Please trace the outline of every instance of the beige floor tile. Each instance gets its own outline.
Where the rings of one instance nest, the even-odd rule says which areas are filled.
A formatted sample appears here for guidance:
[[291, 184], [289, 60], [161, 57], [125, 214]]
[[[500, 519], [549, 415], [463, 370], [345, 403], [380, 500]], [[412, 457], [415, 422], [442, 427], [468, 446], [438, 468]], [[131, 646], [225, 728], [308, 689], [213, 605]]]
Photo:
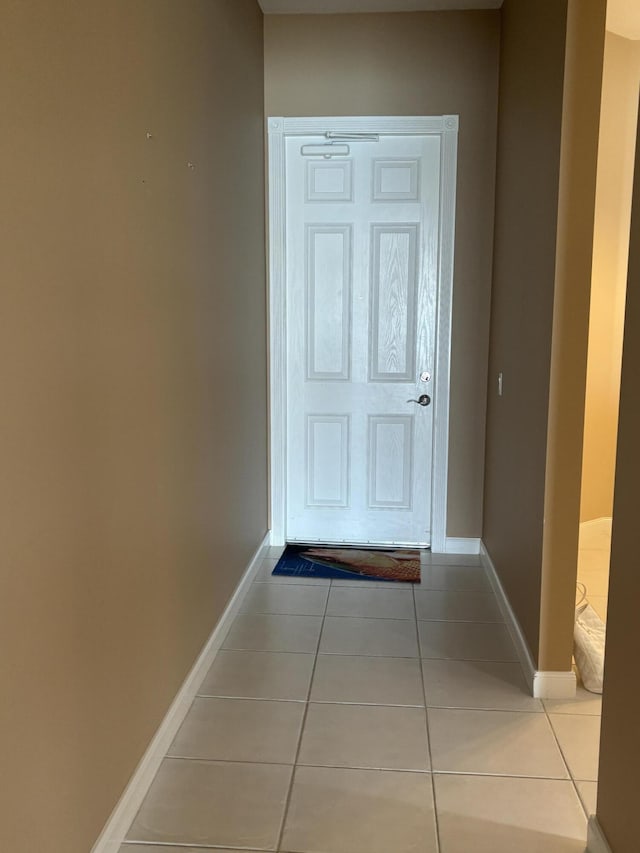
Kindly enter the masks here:
[[422, 660], [427, 706], [438, 707], [471, 708], [492, 710], [543, 711], [542, 703], [529, 695], [520, 665], [514, 662], [439, 660]]
[[315, 658], [313, 654], [227, 650], [220, 650], [217, 655], [198, 692], [202, 696], [291, 700], [306, 700], [308, 693]]
[[315, 653], [322, 624], [322, 617], [285, 615], [240, 614], [236, 617], [222, 647], [228, 649]]
[[431, 778], [428, 774], [362, 770], [300, 767], [296, 771], [281, 850], [299, 853], [434, 853], [437, 849]]
[[572, 777], [577, 780], [597, 781], [598, 775], [599, 743], [600, 737], [600, 718], [595, 716], [560, 714], [550, 714], [549, 717]]
[[325, 611], [329, 591], [328, 587], [313, 586], [257, 583], [250, 588], [240, 608], [240, 613], [283, 614], [323, 616]]
[[428, 714], [432, 764], [434, 771], [557, 778], [568, 778], [567, 771], [546, 715], [537, 713], [438, 709], [429, 709]]
[[590, 816], [596, 813], [597, 799], [597, 782], [587, 781], [577, 781], [575, 784], [585, 809], [587, 815]]
[[404, 658], [352, 656], [346, 655], [322, 655], [318, 656], [312, 684], [311, 700], [318, 702], [341, 702], [361, 704], [376, 704], [416, 706], [424, 706], [424, 698], [419, 660]]
[[330, 579], [317, 578], [313, 577], [292, 577], [280, 575], [271, 575], [278, 561], [277, 559], [265, 559], [262, 564], [255, 577], [254, 583], [274, 583], [287, 585], [306, 586], [324, 586], [329, 587], [331, 583]]
[[333, 587], [330, 592], [326, 615], [335, 616], [384, 618], [415, 620], [415, 613], [413, 599], [410, 589], [361, 589], [349, 587], [343, 588]]
[[320, 644], [320, 652], [327, 654], [340, 654], [403, 657], [418, 657], [416, 622], [405, 620], [353, 618], [345, 617], [332, 617], [326, 616]]
[[266, 762], [285, 764], [294, 764], [305, 707], [303, 702], [284, 702], [241, 699], [196, 698], [176, 736], [168, 752], [169, 756], [215, 760]]
[[415, 591], [417, 618], [423, 620], [465, 621], [486, 622], [504, 622], [494, 594], [474, 591], [456, 591], [426, 590], [420, 589]]
[[587, 830], [585, 816], [571, 782], [541, 779], [510, 779], [486, 776], [435, 775], [436, 800], [442, 853], [553, 853], [584, 853]]
[[478, 660], [517, 661], [516, 651], [506, 626], [498, 623], [428, 621], [419, 621], [418, 626], [421, 654], [422, 658], [438, 658], [462, 660]]
[[420, 708], [408, 708], [367, 705], [321, 704], [310, 704], [304, 729], [298, 763], [325, 766], [382, 769], [415, 770], [429, 770], [429, 760], [425, 710]]
[[275, 850], [293, 768], [289, 766], [260, 764], [240, 764], [166, 759], [162, 764], [140, 809], [127, 835], [127, 841], [135, 840], [171, 844], [211, 845]]
[[482, 566], [432, 565], [422, 567], [421, 583], [415, 585], [415, 589], [424, 589], [458, 591], [471, 591], [492, 592], [488, 578]]
[[588, 691], [583, 686], [578, 686], [575, 699], [547, 699], [542, 701], [547, 712], [555, 714], [579, 714], [593, 716], [598, 716], [601, 714], [602, 702], [602, 696]]

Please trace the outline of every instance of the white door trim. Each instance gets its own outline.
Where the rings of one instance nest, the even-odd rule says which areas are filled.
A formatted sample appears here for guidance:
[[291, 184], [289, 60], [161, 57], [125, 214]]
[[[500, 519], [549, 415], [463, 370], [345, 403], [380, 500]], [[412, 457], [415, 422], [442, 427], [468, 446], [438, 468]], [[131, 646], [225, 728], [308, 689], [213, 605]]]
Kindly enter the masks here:
[[270, 381], [270, 476], [271, 536], [273, 545], [284, 545], [286, 536], [286, 397], [287, 375], [286, 350], [286, 235], [285, 186], [285, 136], [321, 134], [328, 130], [345, 132], [398, 134], [437, 135], [441, 136], [441, 196], [439, 250], [439, 285], [436, 322], [436, 356], [433, 391], [434, 404], [431, 550], [443, 554], [446, 550], [447, 490], [449, 425], [451, 330], [455, 221], [458, 115], [430, 117], [341, 117], [295, 118], [272, 117], [268, 118], [269, 300]]

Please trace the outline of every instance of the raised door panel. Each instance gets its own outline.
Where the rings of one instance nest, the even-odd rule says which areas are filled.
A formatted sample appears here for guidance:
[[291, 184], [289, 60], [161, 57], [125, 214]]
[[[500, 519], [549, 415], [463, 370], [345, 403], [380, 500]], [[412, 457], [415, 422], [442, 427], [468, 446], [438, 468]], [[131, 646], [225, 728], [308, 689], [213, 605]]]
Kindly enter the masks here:
[[349, 503], [348, 484], [350, 433], [350, 419], [348, 415], [307, 415], [307, 448], [306, 452], [307, 472], [307, 489], [306, 504], [310, 507], [347, 507]]
[[415, 159], [376, 159], [374, 163], [373, 180], [373, 200], [377, 202], [400, 201], [419, 201], [419, 161]]
[[371, 381], [411, 382], [415, 376], [415, 344], [416, 322], [415, 307], [417, 279], [417, 257], [416, 253], [418, 225], [414, 224], [399, 225], [377, 224], [372, 226], [371, 238], [372, 254], [370, 289], [371, 293], [371, 325], [369, 377]]
[[306, 192], [306, 202], [351, 202], [353, 197], [353, 169], [351, 160], [327, 161], [307, 161]]
[[308, 225], [307, 230], [306, 250], [307, 256], [307, 286], [306, 290], [307, 312], [306, 356], [307, 380], [348, 380], [350, 373], [350, 315], [351, 293], [351, 225]]
[[412, 492], [413, 440], [414, 417], [410, 415], [370, 416], [368, 420], [368, 472], [368, 507], [375, 508], [411, 509]]

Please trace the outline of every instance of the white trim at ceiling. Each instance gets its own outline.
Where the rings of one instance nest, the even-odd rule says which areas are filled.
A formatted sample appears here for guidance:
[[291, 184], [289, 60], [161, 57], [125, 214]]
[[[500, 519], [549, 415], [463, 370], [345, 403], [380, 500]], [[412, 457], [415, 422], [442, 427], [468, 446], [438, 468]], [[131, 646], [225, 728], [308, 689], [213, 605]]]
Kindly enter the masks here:
[[422, 11], [457, 11], [500, 8], [504, 0], [257, 0], [265, 14], [319, 14], [409, 12]]
[[447, 549], [447, 514], [451, 333], [458, 127], [458, 115], [431, 117], [344, 117], [294, 118], [272, 117], [268, 119], [269, 256], [270, 400], [270, 463], [271, 541], [273, 545], [283, 545], [286, 540], [286, 459], [287, 365], [286, 342], [286, 257], [285, 140], [287, 136], [322, 134], [328, 129], [344, 132], [399, 134], [436, 134], [441, 136], [441, 194], [439, 262], [440, 266], [436, 324], [436, 368], [434, 378], [434, 409], [431, 520], [431, 551], [444, 554]]

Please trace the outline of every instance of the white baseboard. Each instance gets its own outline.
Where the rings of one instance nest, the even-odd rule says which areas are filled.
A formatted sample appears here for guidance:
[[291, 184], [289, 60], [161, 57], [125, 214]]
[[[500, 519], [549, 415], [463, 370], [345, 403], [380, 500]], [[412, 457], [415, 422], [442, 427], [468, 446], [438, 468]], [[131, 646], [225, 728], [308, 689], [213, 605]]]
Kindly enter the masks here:
[[576, 693], [576, 678], [573, 671], [538, 671], [523, 631], [508, 598], [491, 557], [482, 541], [480, 547], [481, 558], [508, 629], [515, 645], [517, 654], [528, 686], [532, 696], [541, 699], [550, 699], [573, 698]]
[[243, 601], [270, 545], [270, 533], [268, 532], [250, 561], [235, 591], [191, 670], [182, 685], [131, 778], [98, 839], [90, 853], [117, 853], [134, 818], [168, 749], [185, 717], [198, 690], [224, 640], [225, 636]]
[[596, 815], [591, 815], [588, 824], [588, 830], [587, 853], [612, 853], [612, 850], [600, 826]]
[[445, 542], [445, 553], [460, 554], [466, 554], [475, 555], [480, 554], [480, 550], [481, 540], [478, 538], [468, 538], [446, 537]]
[[546, 699], [569, 699], [575, 697], [577, 686], [577, 680], [574, 671], [535, 671], [534, 675], [533, 690], [533, 696], [537, 698]]

